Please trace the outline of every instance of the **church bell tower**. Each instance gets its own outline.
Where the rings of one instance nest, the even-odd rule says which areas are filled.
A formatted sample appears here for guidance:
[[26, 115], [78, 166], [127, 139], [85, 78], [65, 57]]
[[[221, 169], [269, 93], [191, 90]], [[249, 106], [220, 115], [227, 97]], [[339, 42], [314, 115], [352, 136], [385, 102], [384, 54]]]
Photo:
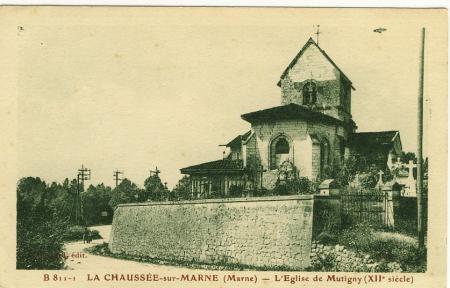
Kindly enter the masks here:
[[292, 103], [304, 106], [346, 122], [351, 120], [351, 92], [354, 88], [350, 80], [318, 45], [311, 37], [281, 75], [278, 85], [281, 89], [281, 104], [286, 105]]

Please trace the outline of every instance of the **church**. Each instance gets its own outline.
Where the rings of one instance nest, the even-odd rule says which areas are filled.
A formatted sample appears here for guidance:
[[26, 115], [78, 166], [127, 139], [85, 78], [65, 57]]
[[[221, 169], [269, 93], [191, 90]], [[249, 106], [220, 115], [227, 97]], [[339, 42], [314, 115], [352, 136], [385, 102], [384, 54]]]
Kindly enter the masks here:
[[402, 151], [399, 131], [364, 132], [358, 133], [356, 124], [353, 120], [351, 112], [352, 92], [356, 90], [352, 82], [315, 41], [310, 38], [280, 76], [277, 84], [281, 90], [281, 105], [241, 115], [241, 118], [250, 124], [250, 130], [237, 136], [225, 145], [229, 151], [222, 159], [182, 168], [180, 173], [190, 175], [191, 191], [194, 197], [201, 198], [213, 195], [227, 196], [233, 186], [240, 187], [250, 184], [252, 189], [273, 189], [278, 181], [288, 177], [305, 177], [314, 181], [324, 180], [327, 167], [340, 167], [350, 155], [363, 155], [370, 164], [374, 164], [383, 169], [392, 166]]

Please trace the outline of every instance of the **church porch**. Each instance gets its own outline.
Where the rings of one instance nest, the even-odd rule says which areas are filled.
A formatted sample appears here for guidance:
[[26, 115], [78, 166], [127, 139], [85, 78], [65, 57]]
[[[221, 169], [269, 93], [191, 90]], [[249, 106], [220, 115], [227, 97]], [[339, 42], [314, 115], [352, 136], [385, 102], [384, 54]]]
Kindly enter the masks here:
[[229, 197], [230, 191], [236, 187], [243, 189], [246, 183], [245, 176], [245, 171], [241, 160], [234, 160], [224, 159], [215, 161], [203, 163], [198, 165], [191, 166], [181, 169], [181, 173], [189, 175], [190, 181], [190, 190], [193, 199], [210, 198], [220, 198]]

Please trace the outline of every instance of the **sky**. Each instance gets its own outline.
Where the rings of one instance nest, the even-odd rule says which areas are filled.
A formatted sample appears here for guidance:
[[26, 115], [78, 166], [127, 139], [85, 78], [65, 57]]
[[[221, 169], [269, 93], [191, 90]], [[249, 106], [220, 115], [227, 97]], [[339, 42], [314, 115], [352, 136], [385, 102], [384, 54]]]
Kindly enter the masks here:
[[[352, 91], [352, 114], [359, 131], [400, 130], [404, 151], [415, 151], [419, 73], [420, 29], [427, 26], [425, 73], [425, 132], [429, 131], [428, 123], [431, 118], [432, 89], [447, 79], [442, 77], [442, 55], [446, 55], [446, 24], [441, 14], [422, 10], [293, 9], [119, 8], [109, 9], [86, 8], [60, 11], [49, 9], [31, 11], [14, 38], [18, 47], [18, 104], [17, 109], [18, 177], [38, 176], [49, 182], [75, 177], [82, 164], [92, 170], [92, 179], [88, 184], [104, 183], [113, 186], [113, 169], [124, 171], [124, 176], [142, 186], [145, 179], [156, 166], [162, 171], [160, 177], [172, 188], [181, 177], [180, 168], [222, 158], [223, 147], [218, 146], [251, 129], [250, 125], [239, 117], [245, 113], [280, 105], [281, 91], [276, 84], [282, 72], [315, 31], [314, 25], [320, 24], [319, 44], [352, 81], [356, 91]], [[387, 28], [383, 33], [372, 32], [377, 27]]]

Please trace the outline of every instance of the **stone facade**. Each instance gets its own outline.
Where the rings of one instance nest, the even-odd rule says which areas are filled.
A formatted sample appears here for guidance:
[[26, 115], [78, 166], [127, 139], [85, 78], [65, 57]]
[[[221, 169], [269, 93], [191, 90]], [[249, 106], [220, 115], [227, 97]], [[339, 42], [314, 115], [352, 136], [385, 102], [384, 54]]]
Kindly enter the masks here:
[[109, 246], [112, 253], [125, 253], [129, 255], [151, 257], [160, 259], [222, 264], [240, 264], [258, 267], [270, 267], [281, 266], [296, 269], [303, 269], [309, 266], [313, 223], [313, 196], [293, 196], [240, 199], [203, 200], [169, 203], [121, 204], [115, 211]]
[[[323, 50], [322, 50], [310, 39], [300, 52], [294, 59], [280, 79], [279, 85], [281, 88], [282, 105], [293, 103], [300, 105], [307, 105], [328, 115], [344, 121], [351, 119], [351, 91], [352, 87], [351, 83], [339, 69], [330, 59]], [[315, 84], [316, 101], [313, 103], [306, 103], [305, 100], [303, 87], [310, 82]]]
[[[249, 168], [262, 166], [266, 171], [263, 177], [263, 186], [269, 189], [273, 188], [274, 183], [273, 178], [277, 176], [277, 167], [272, 166], [273, 158], [273, 148], [271, 144], [280, 137], [286, 138], [290, 146], [289, 153], [286, 158], [297, 167], [300, 177], [306, 177], [310, 179], [318, 179], [324, 171], [325, 166], [332, 166], [341, 162], [344, 157], [345, 150], [341, 149], [342, 141], [346, 141], [348, 137], [348, 131], [342, 127], [336, 125], [321, 123], [312, 123], [302, 120], [284, 120], [282, 121], [272, 121], [252, 124], [252, 129], [254, 136], [247, 142], [246, 149], [247, 165]], [[321, 143], [323, 143], [322, 151], [327, 154], [325, 155], [321, 165]]]

